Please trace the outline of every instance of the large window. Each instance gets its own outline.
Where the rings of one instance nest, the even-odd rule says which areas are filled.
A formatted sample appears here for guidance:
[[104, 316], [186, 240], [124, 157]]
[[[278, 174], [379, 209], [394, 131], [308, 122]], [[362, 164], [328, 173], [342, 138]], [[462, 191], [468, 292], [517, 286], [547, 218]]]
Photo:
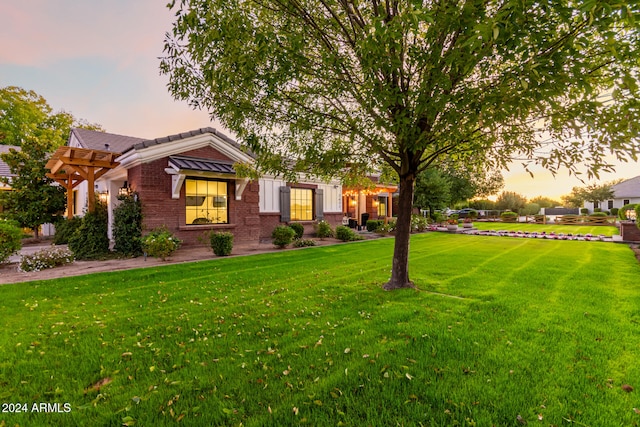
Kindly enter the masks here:
[[313, 189], [291, 188], [291, 197], [290, 201], [291, 211], [291, 221], [306, 221], [313, 220]]
[[224, 181], [209, 180], [201, 179], [185, 179], [186, 206], [186, 224], [209, 224], [228, 223], [228, 183]]

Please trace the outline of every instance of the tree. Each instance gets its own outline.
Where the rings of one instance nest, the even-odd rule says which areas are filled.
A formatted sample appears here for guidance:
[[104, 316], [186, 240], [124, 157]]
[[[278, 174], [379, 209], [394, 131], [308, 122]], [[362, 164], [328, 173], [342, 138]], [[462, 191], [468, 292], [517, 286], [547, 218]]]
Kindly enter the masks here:
[[582, 207], [585, 202], [597, 203], [614, 198], [614, 192], [611, 186], [620, 181], [613, 181], [615, 182], [606, 183], [601, 185], [593, 184], [583, 187], [573, 187], [570, 194], [562, 197], [565, 204], [571, 207]]
[[84, 120], [76, 120], [70, 113], [64, 112], [54, 113], [44, 98], [33, 91], [28, 91], [18, 87], [9, 86], [0, 89], [0, 144], [21, 146], [19, 150], [11, 149], [0, 157], [9, 167], [14, 178], [2, 177], [0, 181], [11, 186], [12, 191], [0, 192], [0, 203], [4, 208], [3, 215], [15, 220], [23, 227], [32, 228], [38, 238], [38, 229], [41, 224], [52, 222], [55, 216], [64, 211], [66, 201], [63, 188], [54, 185], [52, 180], [46, 177], [47, 170], [45, 166], [50, 154], [65, 143], [73, 126], [102, 130], [100, 125], [90, 123]]
[[415, 186], [415, 199], [414, 203], [416, 207], [429, 210], [431, 215], [435, 209], [443, 209], [450, 203], [450, 191], [451, 183], [438, 169], [427, 169], [418, 175]]
[[444, 160], [458, 164], [484, 164], [496, 170], [516, 157], [525, 159], [525, 167], [535, 162], [555, 172], [562, 166], [574, 172], [583, 161], [588, 161], [591, 174], [610, 169], [605, 156], [611, 154], [636, 157], [640, 110], [637, 106], [638, 4], [601, 0], [551, 1], [515, 0], [470, 0], [463, 2], [424, 0], [181, 0], [177, 6], [175, 0], [169, 6], [176, 9], [176, 21], [165, 39], [165, 56], [161, 61], [161, 72], [169, 76], [168, 88], [174, 97], [211, 112], [256, 154], [256, 172], [279, 172], [291, 178], [297, 171], [322, 176], [337, 174], [347, 165], [365, 167], [375, 161], [387, 162], [399, 176], [399, 206], [391, 277], [384, 289], [413, 286], [408, 269], [410, 218], [415, 180], [420, 172]]
[[525, 197], [515, 192], [503, 191], [497, 198], [495, 207], [499, 210], [508, 210], [519, 213], [525, 206], [527, 202]]
[[548, 208], [561, 206], [562, 204], [561, 202], [547, 197], [539, 196], [537, 196], [529, 200], [530, 203], [534, 203], [539, 205], [541, 209], [542, 208]]
[[47, 170], [45, 165], [52, 148], [50, 139], [45, 136], [49, 132], [44, 132], [41, 139], [32, 136], [22, 140], [21, 150], [12, 149], [1, 155], [2, 160], [8, 164], [10, 171], [16, 176], [0, 178], [2, 182], [11, 186], [12, 191], [3, 191], [0, 195], [0, 203], [4, 208], [3, 215], [18, 222], [21, 226], [33, 229], [37, 238], [40, 224], [53, 222], [55, 216], [64, 212], [66, 200], [64, 189], [56, 185], [52, 185], [53, 181], [46, 177]]
[[39, 136], [47, 130], [47, 137], [51, 139], [47, 143], [54, 147], [63, 145], [68, 137], [73, 121], [73, 116], [65, 112], [53, 113], [52, 109], [44, 98], [33, 91], [29, 91], [13, 86], [0, 88], [0, 144], [20, 146], [25, 139]]

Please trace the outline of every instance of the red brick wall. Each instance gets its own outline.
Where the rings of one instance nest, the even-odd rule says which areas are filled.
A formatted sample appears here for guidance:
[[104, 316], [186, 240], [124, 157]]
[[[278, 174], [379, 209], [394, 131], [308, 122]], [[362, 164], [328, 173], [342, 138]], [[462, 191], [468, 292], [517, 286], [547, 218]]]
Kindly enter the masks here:
[[[274, 228], [280, 224], [280, 214], [259, 214], [259, 182], [251, 181], [245, 188], [239, 201], [235, 197], [236, 191], [234, 179], [229, 180], [229, 224], [186, 225], [186, 220], [184, 183], [178, 199], [172, 199], [172, 177], [163, 170], [168, 166], [168, 159], [164, 158], [129, 169], [127, 179], [131, 188], [139, 194], [143, 211], [143, 233], [164, 225], [174, 234], [183, 241], [183, 245], [209, 245], [207, 234], [213, 231], [228, 231], [234, 233], [234, 241], [259, 241], [259, 239], [269, 239]], [[185, 155], [220, 160], [230, 160], [215, 149], [208, 147], [181, 153]], [[324, 218], [334, 227], [341, 224], [342, 213], [327, 213]], [[311, 235], [314, 231], [312, 221], [305, 224], [305, 234]]]
[[623, 241], [630, 242], [640, 242], [640, 230], [636, 223], [621, 222], [620, 226], [621, 230], [621, 234]]

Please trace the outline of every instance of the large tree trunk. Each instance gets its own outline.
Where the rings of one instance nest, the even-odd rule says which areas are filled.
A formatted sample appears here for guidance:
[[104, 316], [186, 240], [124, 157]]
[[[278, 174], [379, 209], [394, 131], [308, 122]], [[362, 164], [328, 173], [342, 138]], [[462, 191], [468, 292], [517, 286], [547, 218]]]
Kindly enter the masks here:
[[400, 288], [415, 287], [413, 283], [409, 279], [408, 267], [409, 259], [409, 251], [411, 228], [411, 215], [413, 203], [414, 185], [415, 179], [413, 173], [408, 176], [400, 177], [399, 191], [399, 201], [393, 261], [391, 279], [384, 286], [384, 290], [391, 290]]

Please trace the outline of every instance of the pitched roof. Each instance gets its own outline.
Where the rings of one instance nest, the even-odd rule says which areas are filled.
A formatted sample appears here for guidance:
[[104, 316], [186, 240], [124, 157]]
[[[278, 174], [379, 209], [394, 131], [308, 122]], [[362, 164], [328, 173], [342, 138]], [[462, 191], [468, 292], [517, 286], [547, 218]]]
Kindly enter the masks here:
[[225, 142], [231, 145], [241, 151], [241, 146], [235, 141], [211, 126], [190, 131], [150, 140], [144, 140], [132, 146], [130, 149], [134, 149], [138, 150], [156, 145], [168, 143], [177, 141], [200, 135], [203, 135], [209, 133], [217, 136]]
[[110, 151], [118, 153], [121, 153], [128, 150], [133, 146], [145, 140], [144, 138], [131, 137], [103, 132], [79, 128], [74, 128], [71, 132], [76, 138], [83, 148]]
[[637, 198], [640, 197], [640, 176], [636, 176], [636, 177], [629, 179], [612, 186], [612, 190], [614, 191], [615, 198], [620, 199], [620, 198], [625, 199]]
[[185, 156], [169, 156], [169, 164], [178, 170], [188, 170], [202, 172], [210, 172], [226, 174], [235, 174], [235, 171], [231, 162], [227, 162], [216, 160]]
[[[9, 176], [15, 176], [15, 174], [12, 174], [8, 165], [0, 158], [0, 176], [8, 177]], [[15, 149], [19, 151], [22, 149], [18, 146], [4, 145], [0, 145], [0, 154], [4, 153], [8, 153], [11, 148]]]

